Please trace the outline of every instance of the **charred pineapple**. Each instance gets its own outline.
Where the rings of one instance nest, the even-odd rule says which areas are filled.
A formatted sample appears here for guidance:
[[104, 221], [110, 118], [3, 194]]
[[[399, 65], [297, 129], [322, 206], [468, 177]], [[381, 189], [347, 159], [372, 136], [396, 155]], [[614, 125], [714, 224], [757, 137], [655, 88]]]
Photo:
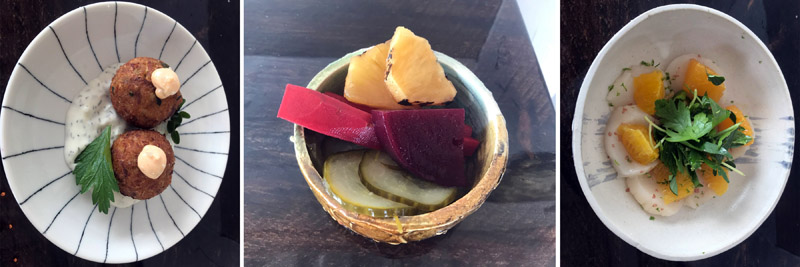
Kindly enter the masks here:
[[378, 109], [386, 109], [391, 110], [413, 108], [410, 106], [404, 106], [397, 103], [387, 87], [384, 81], [386, 70], [386, 59], [388, 55], [389, 45], [389, 41], [376, 45], [366, 51], [362, 54], [351, 58], [346, 79], [344, 90], [344, 96], [348, 101]]
[[409, 30], [403, 27], [397, 27], [390, 43], [386, 65], [386, 71], [385, 82], [394, 99], [398, 104], [406, 106], [421, 107], [431, 105], [443, 105], [452, 101], [456, 93], [454, 86], [445, 76], [444, 72], [426, 39], [417, 36]]

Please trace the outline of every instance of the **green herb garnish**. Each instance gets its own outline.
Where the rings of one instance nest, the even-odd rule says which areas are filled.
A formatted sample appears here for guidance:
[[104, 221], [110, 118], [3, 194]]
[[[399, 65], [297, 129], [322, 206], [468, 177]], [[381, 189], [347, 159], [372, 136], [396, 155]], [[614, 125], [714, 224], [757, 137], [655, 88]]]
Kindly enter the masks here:
[[623, 73], [624, 71], [628, 71], [632, 69], [628, 67], [625, 68], [622, 69]]
[[76, 178], [76, 184], [81, 186], [81, 194], [92, 188], [92, 202], [98, 206], [99, 211], [107, 214], [110, 206], [110, 202], [114, 201], [113, 191], [119, 192], [119, 188], [112, 167], [110, 135], [110, 126], [106, 126], [102, 133], [94, 140], [79, 154], [75, 160], [76, 166], [73, 172]]
[[660, 63], [658, 64], [655, 63], [654, 60], [651, 59], [651, 62], [641, 61], [640, 64], [644, 66], [652, 67], [656, 67], [660, 65]]
[[182, 101], [177, 108], [178, 112], [174, 113], [169, 120], [167, 124], [167, 131], [175, 144], [180, 144], [180, 137], [178, 131], [175, 129], [180, 126], [182, 122], [182, 119], [186, 118], [187, 119], [191, 117], [190, 114], [184, 111], [179, 111], [185, 102], [185, 99], [182, 99]]
[[707, 72], [706, 73], [708, 78], [708, 82], [709, 81], [716, 86], [718, 86], [724, 82], [725, 80], [724, 76], [712, 75]]
[[694, 97], [690, 99], [685, 91], [681, 91], [669, 99], [660, 99], [655, 102], [655, 115], [662, 124], [657, 125], [648, 119], [657, 143], [656, 147], [660, 147], [659, 159], [670, 171], [668, 183], [673, 194], [677, 195], [677, 182], [675, 178], [678, 173], [684, 173], [690, 176], [695, 187], [702, 187], [695, 171], [700, 168], [702, 164], [707, 164], [713, 171], [714, 175], [721, 175], [727, 181], [726, 169], [744, 175], [741, 171], [737, 170], [729, 149], [747, 144], [752, 138], [743, 133], [741, 122], [719, 132], [715, 127], [727, 118], [736, 121], [736, 116], [731, 112], [721, 107], [714, 101], [706, 95], [699, 97], [694, 89]]

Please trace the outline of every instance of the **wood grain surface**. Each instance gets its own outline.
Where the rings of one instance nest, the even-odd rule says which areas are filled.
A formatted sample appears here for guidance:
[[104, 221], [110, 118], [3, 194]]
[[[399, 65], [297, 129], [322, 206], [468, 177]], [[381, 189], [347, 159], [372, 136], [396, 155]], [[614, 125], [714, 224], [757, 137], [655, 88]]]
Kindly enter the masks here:
[[[800, 25], [798, 18], [800, 3], [793, 1], [771, 1], [749, 0], [723, 1], [637, 1], [603, 0], [589, 2], [561, 1], [561, 108], [560, 112], [561, 142], [560, 154], [561, 174], [560, 188], [561, 192], [561, 265], [566, 266], [632, 266], [636, 265], [653, 266], [800, 266], [800, 215], [797, 211], [797, 204], [800, 200], [800, 179], [794, 167], [779, 203], [771, 215], [748, 239], [724, 253], [708, 259], [689, 263], [666, 262], [652, 257], [629, 245], [606, 228], [592, 210], [582, 192], [576, 176], [572, 155], [571, 125], [578, 93], [584, 77], [593, 60], [602, 47], [615, 33], [636, 16], [652, 8], [671, 3], [686, 2], [709, 6], [732, 16], [744, 24], [764, 42], [773, 54], [781, 68], [791, 93], [793, 102], [800, 94], [800, 76], [795, 75], [800, 71], [800, 67], [797, 63], [800, 58]], [[795, 108], [795, 118], [799, 109]]]
[[[239, 101], [239, 1], [193, 1], [191, 5], [177, 1], [162, 1], [148, 0], [135, 2], [154, 8], [172, 17], [194, 35], [210, 55], [223, 83], [231, 116], [231, 143], [227, 166], [221, 186], [213, 203], [199, 224], [179, 243], [162, 253], [133, 265], [182, 266], [239, 266], [240, 260], [240, 196]], [[4, 171], [0, 174], [0, 266], [82, 266], [95, 264], [76, 257], [62, 250], [51, 243], [32, 226], [21, 210], [9, 188]], [[12, 70], [24, 50], [37, 34], [58, 17], [78, 7], [96, 2], [91, 1], [0, 0], [0, 70], [0, 83], [3, 94]]]
[[[337, 266], [426, 265], [441, 266], [464, 265], [553, 265], [555, 261], [555, 113], [515, 1], [362, 1], [346, 0], [324, 5], [313, 1], [245, 1], [244, 117], [245, 265], [328, 265]], [[493, 93], [508, 123], [510, 153], [508, 169], [499, 186], [480, 209], [446, 234], [419, 242], [397, 246], [373, 242], [340, 226], [321, 208], [300, 173], [291, 141], [292, 124], [275, 118], [286, 83], [304, 85], [327, 64], [349, 52], [388, 40], [397, 25], [402, 25], [429, 39], [433, 48], [457, 59], [473, 70]]]

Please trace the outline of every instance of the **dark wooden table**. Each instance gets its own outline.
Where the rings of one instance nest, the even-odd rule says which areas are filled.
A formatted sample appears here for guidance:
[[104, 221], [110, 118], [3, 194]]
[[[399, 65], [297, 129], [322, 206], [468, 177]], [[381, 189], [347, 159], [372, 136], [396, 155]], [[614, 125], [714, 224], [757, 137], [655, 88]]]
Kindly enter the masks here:
[[[794, 165], [786, 187], [778, 205], [766, 221], [748, 239], [724, 253], [708, 259], [687, 263], [666, 262], [652, 257], [627, 244], [607, 229], [596, 216], [583, 195], [573, 165], [570, 128], [581, 83], [592, 61], [605, 43], [628, 22], [643, 12], [658, 6], [685, 1], [636, 1], [602, 0], [588, 2], [563, 1], [561, 8], [561, 85], [561, 176], [561, 263], [565, 266], [628, 266], [632, 265], [661, 266], [685, 265], [698, 266], [800, 266], [800, 215], [796, 206], [800, 201], [800, 178], [798, 174], [798, 163]], [[797, 17], [800, 13], [800, 1], [787, 1], [738, 0], [734, 1], [696, 1], [696, 3], [714, 8], [732, 16], [750, 28], [768, 47], [782, 69], [794, 101], [800, 94], [800, 67], [797, 63], [800, 58], [800, 21]], [[799, 109], [795, 108], [795, 118]]]
[[[303, 0], [252, 1], [245, 1], [244, 147], [245, 165], [244, 191], [245, 263], [249, 265], [329, 265], [334, 266], [431, 265], [435, 266], [492, 265], [553, 265], [555, 260], [555, 135], [555, 114], [516, 3], [512, 0], [476, 1], [359, 1], [349, 0], [328, 2]], [[507, 171], [500, 185], [480, 209], [444, 235], [419, 242], [396, 246], [376, 243], [358, 235], [337, 224], [316, 201], [298, 168], [291, 141], [292, 124], [275, 118], [286, 83], [304, 85], [327, 64], [349, 52], [390, 39], [397, 25], [404, 25], [429, 40], [433, 48], [457, 59], [472, 69], [493, 93], [508, 123], [511, 154]]]
[[[177, 244], [164, 252], [134, 265], [179, 266], [207, 266], [211, 265], [240, 266], [240, 211], [239, 104], [239, 1], [192, 1], [192, 4], [155, 0], [150, 1], [136, 1], [165, 13], [179, 22], [196, 37], [209, 54], [217, 68], [225, 89], [231, 117], [231, 143], [226, 171], [218, 193], [210, 208], [196, 228]], [[75, 265], [80, 266], [93, 264], [61, 250], [50, 242], [34, 228], [22, 212], [9, 188], [4, 171], [0, 174], [0, 208], [0, 266], [56, 266]], [[2, 0], [0, 5], [0, 82], [3, 93], [11, 72], [22, 53], [33, 38], [51, 22], [67, 12], [95, 1]]]

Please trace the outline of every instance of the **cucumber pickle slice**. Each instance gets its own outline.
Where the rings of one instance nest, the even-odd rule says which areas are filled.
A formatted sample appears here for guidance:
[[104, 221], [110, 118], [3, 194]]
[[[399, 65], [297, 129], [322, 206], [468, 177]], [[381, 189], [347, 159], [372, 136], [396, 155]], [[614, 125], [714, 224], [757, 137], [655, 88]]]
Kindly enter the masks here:
[[359, 173], [364, 186], [372, 192], [382, 197], [411, 206], [422, 212], [429, 212], [443, 207], [449, 204], [455, 199], [457, 191], [456, 187], [444, 187], [415, 177], [404, 170], [385, 153], [375, 150], [369, 150], [364, 155], [359, 167]]
[[411, 206], [393, 201], [377, 195], [366, 188], [359, 177], [359, 166], [362, 160], [364, 154], [363, 150], [339, 153], [329, 156], [324, 163], [324, 177], [330, 189], [336, 196], [340, 203], [347, 209], [363, 214], [375, 217], [388, 217], [410, 215], [414, 215], [416, 210]]

